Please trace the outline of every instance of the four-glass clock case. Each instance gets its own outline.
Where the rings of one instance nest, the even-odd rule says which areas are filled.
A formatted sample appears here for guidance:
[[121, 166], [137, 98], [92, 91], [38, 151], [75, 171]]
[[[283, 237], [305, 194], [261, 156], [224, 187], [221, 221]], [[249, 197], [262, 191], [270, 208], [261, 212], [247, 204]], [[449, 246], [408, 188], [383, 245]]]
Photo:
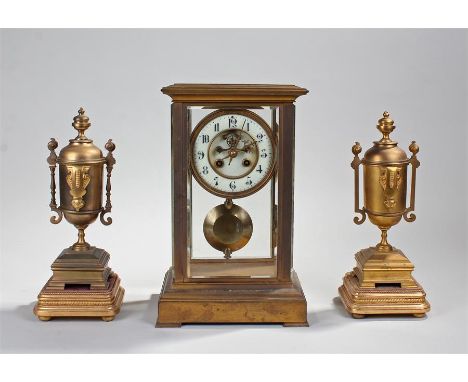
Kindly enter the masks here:
[[173, 265], [167, 272], [159, 301], [157, 326], [179, 326], [185, 323], [271, 322], [300, 326], [307, 325], [306, 302], [298, 279], [292, 267], [293, 196], [294, 174], [294, 131], [296, 98], [307, 93], [306, 89], [291, 85], [234, 85], [176, 84], [161, 89], [172, 98], [172, 185]]

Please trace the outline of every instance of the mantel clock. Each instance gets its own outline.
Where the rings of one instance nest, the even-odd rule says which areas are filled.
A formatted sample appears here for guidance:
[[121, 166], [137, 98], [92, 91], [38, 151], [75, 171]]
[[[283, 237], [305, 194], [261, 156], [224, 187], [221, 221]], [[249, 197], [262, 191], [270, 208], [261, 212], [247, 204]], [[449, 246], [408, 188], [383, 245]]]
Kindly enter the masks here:
[[294, 102], [296, 98], [307, 93], [306, 89], [291, 85], [175, 84], [162, 89], [163, 93], [172, 97], [172, 233], [173, 263], [166, 275], [159, 301], [157, 327], [179, 326], [188, 323], [280, 323], [286, 326], [307, 326], [306, 301], [298, 279], [292, 266], [294, 141], [295, 109]]

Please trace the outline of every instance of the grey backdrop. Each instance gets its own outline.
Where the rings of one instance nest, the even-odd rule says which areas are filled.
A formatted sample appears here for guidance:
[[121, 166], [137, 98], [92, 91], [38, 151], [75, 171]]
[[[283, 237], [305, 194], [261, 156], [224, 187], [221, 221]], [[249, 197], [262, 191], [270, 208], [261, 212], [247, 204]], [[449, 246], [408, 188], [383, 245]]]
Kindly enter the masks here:
[[[467, 155], [467, 32], [463, 30], [2, 30], [1, 35], [1, 243], [1, 351], [6, 352], [467, 352]], [[308, 88], [311, 92], [297, 101], [294, 266], [300, 277], [308, 302], [310, 328], [287, 328], [249, 325], [189, 326], [178, 329], [154, 329], [156, 297], [171, 261], [170, 234], [170, 99], [162, 94], [159, 88], [175, 82], [246, 83], [290, 83]], [[88, 230], [88, 240], [110, 251], [112, 268], [119, 273], [127, 293], [122, 312], [112, 324], [93, 320], [57, 320], [46, 323], [37, 321], [31, 311], [37, 294], [51, 274], [50, 265], [59, 252], [75, 239], [75, 229], [65, 222], [55, 227], [49, 223], [49, 172], [46, 161], [48, 139], [55, 136], [62, 147], [75, 133], [70, 124], [79, 106], [85, 107], [92, 122], [89, 134], [101, 148], [110, 136], [117, 144], [113, 184], [114, 224], [107, 228], [95, 222]], [[353, 179], [351, 146], [357, 139], [366, 150], [379, 135], [374, 126], [384, 110], [389, 110], [397, 125], [393, 136], [405, 150], [414, 138], [421, 147], [416, 202], [417, 221], [411, 225], [403, 222], [389, 232], [389, 241], [404, 251], [416, 266], [415, 277], [425, 288], [433, 308], [426, 319], [398, 318], [351, 319], [335, 298], [343, 274], [353, 268], [355, 251], [378, 242], [379, 230], [368, 222], [361, 226], [353, 225]]]

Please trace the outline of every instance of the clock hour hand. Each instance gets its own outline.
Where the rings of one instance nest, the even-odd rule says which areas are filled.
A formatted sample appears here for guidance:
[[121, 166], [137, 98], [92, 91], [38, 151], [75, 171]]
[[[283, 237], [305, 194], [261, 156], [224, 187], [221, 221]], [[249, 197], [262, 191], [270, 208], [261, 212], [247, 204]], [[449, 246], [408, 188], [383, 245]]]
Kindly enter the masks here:
[[226, 151], [230, 149], [228, 146], [228, 148], [224, 148], [220, 146], [217, 146], [215, 149], [216, 152], [220, 153], [224, 151]]

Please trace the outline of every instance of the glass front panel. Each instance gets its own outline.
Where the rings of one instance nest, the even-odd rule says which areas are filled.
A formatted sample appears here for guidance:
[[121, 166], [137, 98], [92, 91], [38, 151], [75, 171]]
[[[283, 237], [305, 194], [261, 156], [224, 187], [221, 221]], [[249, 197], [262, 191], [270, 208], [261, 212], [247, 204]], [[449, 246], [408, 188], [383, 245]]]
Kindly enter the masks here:
[[190, 107], [189, 112], [192, 137], [190, 147], [190, 152], [192, 175], [188, 177], [191, 236], [189, 240], [187, 274], [190, 278], [274, 278], [277, 274], [276, 247], [276, 220], [277, 189], [275, 164], [278, 156], [277, 145], [278, 108], [269, 106], [249, 109], [220, 109], [196, 107]]

